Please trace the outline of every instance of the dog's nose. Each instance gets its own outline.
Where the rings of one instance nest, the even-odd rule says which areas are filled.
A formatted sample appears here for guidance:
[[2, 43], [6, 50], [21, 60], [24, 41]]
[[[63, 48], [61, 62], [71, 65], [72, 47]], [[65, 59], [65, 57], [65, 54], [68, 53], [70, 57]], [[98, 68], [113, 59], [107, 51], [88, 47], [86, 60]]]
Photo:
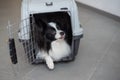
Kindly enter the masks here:
[[61, 34], [63, 37], [64, 33], [65, 32], [60, 32], [60, 36]]

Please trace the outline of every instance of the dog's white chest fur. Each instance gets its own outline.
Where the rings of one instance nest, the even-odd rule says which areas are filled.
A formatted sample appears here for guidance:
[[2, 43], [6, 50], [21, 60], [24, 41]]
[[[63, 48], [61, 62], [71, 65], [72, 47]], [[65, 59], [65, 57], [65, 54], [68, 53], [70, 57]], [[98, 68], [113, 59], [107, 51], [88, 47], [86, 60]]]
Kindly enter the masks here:
[[55, 40], [57, 41], [53, 41], [51, 44], [51, 51], [50, 49], [49, 54], [53, 59], [54, 61], [58, 61], [62, 58], [68, 56], [69, 56], [70, 52], [71, 54], [70, 46], [64, 41], [66, 40]]

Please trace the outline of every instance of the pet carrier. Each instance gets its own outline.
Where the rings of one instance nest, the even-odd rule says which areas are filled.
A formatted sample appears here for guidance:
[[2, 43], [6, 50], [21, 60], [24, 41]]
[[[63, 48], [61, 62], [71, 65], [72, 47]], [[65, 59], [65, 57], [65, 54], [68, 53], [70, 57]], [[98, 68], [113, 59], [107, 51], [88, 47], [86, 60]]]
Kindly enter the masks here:
[[[35, 42], [35, 38], [34, 31], [36, 31], [37, 30], [36, 23], [37, 25], [36, 21], [40, 19], [45, 20], [47, 22], [51, 21], [55, 22], [59, 22], [63, 27], [62, 28], [66, 31], [67, 39], [66, 39], [68, 43], [71, 47], [72, 53], [71, 51], [71, 55], [60, 60], [61, 61], [65, 62], [66, 61], [70, 61], [74, 60], [76, 55], [78, 51], [80, 39], [82, 38], [83, 34], [83, 30], [80, 25], [80, 23], [78, 17], [78, 13], [75, 1], [73, 0], [22, 0], [21, 14], [21, 18], [22, 22], [21, 22], [18, 34], [19, 41], [22, 43], [24, 50], [28, 60], [31, 64], [37, 64], [43, 62], [43, 60], [41, 59], [37, 59], [36, 56], [39, 49], [36, 43]], [[11, 46], [15, 47], [14, 40], [12, 39], [10, 39], [11, 44], [12, 44]], [[14, 61], [14, 59], [17, 59], [17, 55], [14, 55], [13, 58], [13, 63], [17, 63], [17, 60]], [[16, 50], [14, 50], [12, 51], [16, 53]], [[39, 23], [41, 23], [40, 21]]]

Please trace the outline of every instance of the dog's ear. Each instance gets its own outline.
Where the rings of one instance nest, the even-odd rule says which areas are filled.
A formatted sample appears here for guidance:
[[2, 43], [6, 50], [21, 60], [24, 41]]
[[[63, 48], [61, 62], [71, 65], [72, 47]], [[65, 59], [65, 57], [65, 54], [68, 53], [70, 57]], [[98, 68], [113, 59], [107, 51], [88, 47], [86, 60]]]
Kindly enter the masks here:
[[43, 19], [38, 19], [37, 21], [36, 19], [36, 24], [41, 27], [46, 28], [48, 26], [46, 21], [42, 20]]
[[46, 22], [45, 20], [38, 18], [40, 19], [35, 20], [35, 22], [37, 26], [37, 27], [40, 31], [41, 32], [44, 34], [48, 26], [47, 20]]
[[35, 23], [38, 27], [39, 28], [40, 28], [44, 30], [48, 27], [47, 21], [45, 20], [43, 16], [38, 15], [40, 14], [35, 14], [33, 15], [35, 22]]
[[47, 20], [46, 22], [44, 19], [39, 19], [40, 22], [43, 27], [43, 28], [47, 28], [48, 26]]

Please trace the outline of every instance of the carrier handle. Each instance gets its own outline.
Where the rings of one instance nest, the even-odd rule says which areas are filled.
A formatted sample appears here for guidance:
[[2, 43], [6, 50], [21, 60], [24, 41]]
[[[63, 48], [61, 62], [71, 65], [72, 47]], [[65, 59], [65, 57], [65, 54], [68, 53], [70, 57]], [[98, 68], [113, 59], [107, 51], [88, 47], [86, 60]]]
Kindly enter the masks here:
[[53, 2], [46, 2], [46, 4], [45, 2], [46, 6], [52, 6], [53, 4]]
[[11, 61], [13, 64], [17, 64], [18, 63], [16, 51], [15, 42], [14, 38], [9, 38], [9, 50]]

